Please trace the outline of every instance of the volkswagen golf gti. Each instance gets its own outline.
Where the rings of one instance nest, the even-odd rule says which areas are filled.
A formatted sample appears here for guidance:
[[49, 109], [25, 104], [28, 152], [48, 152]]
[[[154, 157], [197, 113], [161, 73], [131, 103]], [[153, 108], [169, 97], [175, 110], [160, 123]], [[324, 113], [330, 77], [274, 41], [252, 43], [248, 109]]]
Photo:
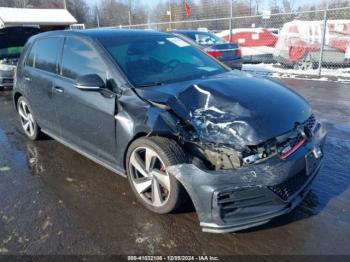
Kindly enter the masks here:
[[151, 211], [161, 214], [173, 212], [192, 200], [201, 226], [205, 232], [231, 232], [263, 224], [275, 217], [289, 212], [299, 204], [310, 190], [310, 184], [320, 169], [326, 132], [313, 113], [308, 103], [300, 96], [288, 88], [272, 81], [229, 69], [201, 50], [173, 35], [165, 33], [137, 30], [93, 29], [82, 31], [58, 31], [40, 34], [31, 38], [24, 48], [18, 65], [13, 97], [23, 131], [30, 140], [40, 139], [43, 133], [120, 175], [128, 178], [131, 188], [140, 202]]

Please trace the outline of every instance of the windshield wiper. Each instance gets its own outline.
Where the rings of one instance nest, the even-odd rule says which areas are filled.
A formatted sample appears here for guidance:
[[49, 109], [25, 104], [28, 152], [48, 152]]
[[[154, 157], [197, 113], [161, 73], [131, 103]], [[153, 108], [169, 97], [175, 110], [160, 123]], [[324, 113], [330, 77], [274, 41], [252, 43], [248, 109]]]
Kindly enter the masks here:
[[136, 85], [136, 87], [148, 87], [157, 86], [164, 85], [164, 83], [160, 82], [151, 82], [153, 83], [148, 83]]

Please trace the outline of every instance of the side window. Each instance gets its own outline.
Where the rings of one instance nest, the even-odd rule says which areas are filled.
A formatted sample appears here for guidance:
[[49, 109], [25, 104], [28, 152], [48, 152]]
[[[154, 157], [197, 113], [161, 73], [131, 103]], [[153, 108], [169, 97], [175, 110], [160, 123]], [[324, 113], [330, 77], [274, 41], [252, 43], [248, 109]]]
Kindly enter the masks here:
[[34, 64], [35, 68], [36, 68], [49, 72], [56, 73], [58, 57], [59, 53], [61, 49], [63, 38], [48, 38], [44, 39], [38, 40], [34, 47], [35, 47], [35, 59]]
[[91, 74], [96, 74], [100, 76], [105, 82], [107, 78], [107, 70], [105, 65], [102, 60], [96, 52], [88, 45], [81, 41], [74, 38], [67, 38], [64, 47], [62, 62], [62, 75], [68, 78], [72, 79], [76, 79], [81, 76]]

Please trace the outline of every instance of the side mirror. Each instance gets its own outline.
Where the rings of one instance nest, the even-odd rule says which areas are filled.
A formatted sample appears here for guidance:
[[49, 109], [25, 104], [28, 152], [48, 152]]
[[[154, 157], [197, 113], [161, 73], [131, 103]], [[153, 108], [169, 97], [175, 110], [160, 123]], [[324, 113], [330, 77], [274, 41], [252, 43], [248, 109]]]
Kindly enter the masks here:
[[90, 91], [98, 91], [105, 88], [105, 84], [101, 77], [96, 74], [88, 74], [90, 75], [85, 75], [77, 78], [75, 82], [75, 87], [81, 90]]

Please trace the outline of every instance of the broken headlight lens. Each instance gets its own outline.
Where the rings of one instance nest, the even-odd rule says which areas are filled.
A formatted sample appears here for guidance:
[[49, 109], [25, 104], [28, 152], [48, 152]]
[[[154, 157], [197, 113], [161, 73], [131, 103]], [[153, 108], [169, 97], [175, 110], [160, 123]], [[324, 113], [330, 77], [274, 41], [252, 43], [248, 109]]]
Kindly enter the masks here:
[[243, 157], [242, 159], [243, 165], [246, 165], [258, 163], [266, 160], [276, 155], [277, 153], [276, 141], [275, 140], [271, 140], [257, 146], [248, 146], [248, 147], [243, 153]]
[[219, 148], [215, 148], [205, 149], [204, 152], [207, 159], [215, 168], [216, 170], [220, 170], [236, 168], [241, 166], [242, 164], [241, 157], [241, 153], [234, 150], [223, 147]]

